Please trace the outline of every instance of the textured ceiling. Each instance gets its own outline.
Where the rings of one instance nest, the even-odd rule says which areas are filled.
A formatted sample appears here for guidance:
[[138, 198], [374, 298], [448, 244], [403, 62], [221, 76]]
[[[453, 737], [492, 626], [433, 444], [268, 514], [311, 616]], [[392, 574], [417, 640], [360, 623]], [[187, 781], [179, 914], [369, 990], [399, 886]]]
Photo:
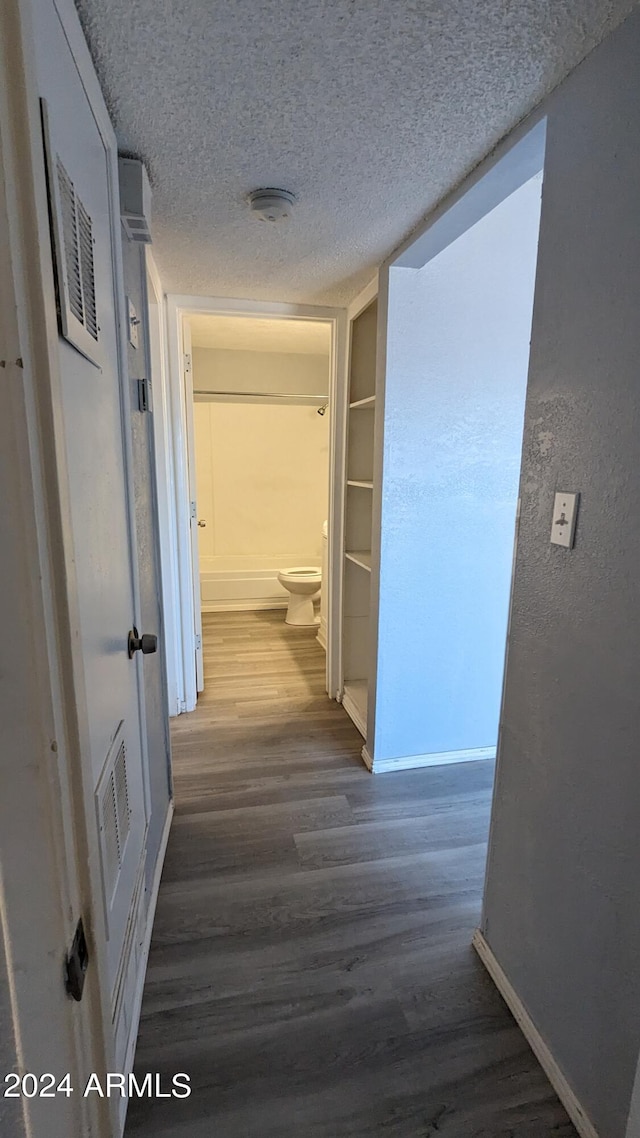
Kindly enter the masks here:
[[[154, 192], [155, 254], [168, 292], [343, 304], [369, 279], [374, 268], [452, 186], [608, 32], [634, 8], [636, 0], [310, 0], [77, 0], [81, 16], [122, 149], [146, 160]], [[249, 214], [245, 198], [250, 189], [268, 184], [288, 188], [299, 198], [294, 217], [282, 226], [258, 221]]]
[[189, 319], [193, 347], [264, 352], [329, 355], [331, 344], [331, 324], [322, 322], [294, 319], [272, 319], [260, 317], [218, 316], [212, 315], [191, 315]]

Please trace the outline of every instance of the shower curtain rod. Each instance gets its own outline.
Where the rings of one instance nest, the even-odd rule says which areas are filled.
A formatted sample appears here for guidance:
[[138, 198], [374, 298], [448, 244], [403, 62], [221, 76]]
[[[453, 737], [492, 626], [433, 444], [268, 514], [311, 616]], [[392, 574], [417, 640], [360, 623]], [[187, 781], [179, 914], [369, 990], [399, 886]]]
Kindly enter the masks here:
[[265, 392], [227, 391], [214, 391], [194, 390], [194, 396], [219, 397], [259, 398], [309, 400], [324, 402], [328, 402], [328, 394], [313, 394], [289, 392], [291, 393]]

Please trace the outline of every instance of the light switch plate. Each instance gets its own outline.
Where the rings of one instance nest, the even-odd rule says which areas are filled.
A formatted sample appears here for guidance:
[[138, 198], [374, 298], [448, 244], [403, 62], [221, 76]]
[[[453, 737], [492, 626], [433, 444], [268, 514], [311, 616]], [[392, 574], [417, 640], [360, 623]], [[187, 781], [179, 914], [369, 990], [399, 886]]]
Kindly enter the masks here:
[[130, 299], [127, 297], [127, 307], [129, 331], [128, 339], [131, 346], [137, 349], [139, 344], [138, 327], [140, 322], [135, 307]]
[[572, 492], [555, 492], [554, 505], [550, 542], [568, 548], [573, 548], [578, 508], [579, 494]]

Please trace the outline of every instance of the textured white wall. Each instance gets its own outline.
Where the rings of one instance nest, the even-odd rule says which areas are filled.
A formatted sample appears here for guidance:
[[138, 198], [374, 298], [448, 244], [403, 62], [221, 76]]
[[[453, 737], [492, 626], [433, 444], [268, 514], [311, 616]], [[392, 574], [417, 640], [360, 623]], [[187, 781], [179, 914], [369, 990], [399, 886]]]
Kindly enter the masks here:
[[[638, 902], [640, 787], [640, 600], [638, 566], [640, 562], [640, 387], [638, 382], [640, 265], [638, 108], [640, 104], [640, 11], [585, 61], [549, 101], [544, 189], [525, 423], [521, 492], [522, 506], [514, 585], [502, 731], [486, 891], [484, 932], [491, 948], [602, 1138], [623, 1138], [640, 1043], [640, 907]], [[581, 491], [575, 547], [571, 552], [549, 543], [555, 489]]]
[[375, 759], [493, 747], [497, 738], [526, 385], [540, 207], [540, 176], [524, 185], [420, 270], [392, 269], [390, 280], [387, 356]]
[[202, 348], [193, 347], [193, 367], [194, 389], [198, 391], [238, 391], [309, 394], [328, 394], [330, 372], [328, 355], [312, 354], [246, 351]]
[[[195, 416], [198, 516], [207, 523], [199, 532], [201, 570], [281, 566], [304, 560], [320, 564], [322, 525], [328, 510], [328, 481], [329, 415], [318, 416], [316, 405], [279, 403], [257, 400], [253, 402], [195, 402]], [[306, 394], [328, 393], [330, 368], [328, 355], [193, 348], [194, 390]]]
[[282, 568], [298, 559], [320, 565], [322, 524], [326, 517], [328, 498], [328, 415], [318, 416], [316, 406], [245, 403], [195, 402], [195, 416], [198, 517], [206, 520], [206, 527], [199, 532], [202, 571], [219, 567], [221, 557], [230, 565], [261, 568], [264, 558], [280, 558]]

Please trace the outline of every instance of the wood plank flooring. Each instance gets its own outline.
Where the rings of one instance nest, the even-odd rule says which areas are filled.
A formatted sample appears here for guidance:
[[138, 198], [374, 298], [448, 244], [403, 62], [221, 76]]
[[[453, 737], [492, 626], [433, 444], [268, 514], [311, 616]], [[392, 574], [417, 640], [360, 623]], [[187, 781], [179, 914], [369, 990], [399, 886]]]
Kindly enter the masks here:
[[505, 1006], [469, 945], [480, 908], [493, 771], [489, 762], [371, 776], [360, 761], [361, 739], [342, 708], [324, 693], [324, 657], [312, 630], [288, 628], [279, 611], [205, 616], [205, 692], [195, 713], [176, 720], [173, 733], [176, 810], [158, 902], [136, 1059], [136, 1073], [159, 1072], [165, 1084], [176, 1071], [189, 1073], [194, 1093], [187, 1099], [131, 1100], [127, 1138], [415, 1138], [573, 1138], [576, 1133]]

